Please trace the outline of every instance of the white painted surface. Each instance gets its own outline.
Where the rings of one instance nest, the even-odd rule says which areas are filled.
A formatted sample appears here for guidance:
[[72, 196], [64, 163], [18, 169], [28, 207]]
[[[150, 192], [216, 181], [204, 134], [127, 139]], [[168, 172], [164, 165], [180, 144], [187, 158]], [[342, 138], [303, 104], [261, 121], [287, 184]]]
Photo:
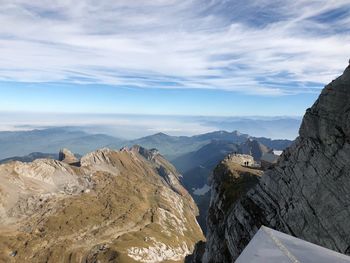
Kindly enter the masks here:
[[288, 235], [263, 226], [256, 234], [235, 262], [238, 263], [259, 263], [263, 262], [274, 263], [328, 263], [332, 262], [343, 263], [350, 263], [350, 257], [311, 243]]

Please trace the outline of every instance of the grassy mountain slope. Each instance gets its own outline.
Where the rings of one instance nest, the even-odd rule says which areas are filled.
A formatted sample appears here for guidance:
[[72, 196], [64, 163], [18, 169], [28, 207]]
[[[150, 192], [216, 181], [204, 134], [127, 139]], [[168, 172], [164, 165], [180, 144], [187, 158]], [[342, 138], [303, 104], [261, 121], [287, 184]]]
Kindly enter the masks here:
[[11, 162], [0, 166], [0, 209], [0, 261], [5, 262], [164, 262], [181, 262], [186, 255], [192, 251], [195, 242], [204, 238], [195, 218], [198, 212], [197, 208], [191, 197], [181, 185], [175, 168], [156, 152], [137, 147], [118, 151], [104, 149], [85, 155], [80, 162], [80, 166], [74, 166], [54, 160], [37, 160], [32, 163]]

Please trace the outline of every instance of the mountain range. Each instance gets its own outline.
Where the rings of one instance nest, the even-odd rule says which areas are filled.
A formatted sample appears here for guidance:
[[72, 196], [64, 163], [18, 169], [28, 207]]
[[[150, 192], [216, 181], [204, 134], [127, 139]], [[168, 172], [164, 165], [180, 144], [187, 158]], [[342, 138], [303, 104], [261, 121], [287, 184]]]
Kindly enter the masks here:
[[[255, 140], [249, 138], [245, 142], [237, 143], [233, 143], [227, 140], [214, 140], [210, 143], [202, 147], [196, 151], [185, 154], [171, 161], [177, 169], [181, 172], [183, 176], [181, 180], [188, 191], [191, 193], [199, 208], [200, 213], [198, 219], [198, 221], [204, 232], [206, 232], [206, 225], [207, 211], [209, 207], [210, 199], [210, 188], [212, 172], [218, 163], [228, 155], [233, 153], [242, 154], [247, 154], [252, 155], [255, 161], [259, 162], [262, 155], [273, 150]], [[226, 136], [222, 139], [228, 139]]]
[[[248, 169], [235, 160], [228, 158], [224, 160], [215, 168], [212, 181], [210, 203], [207, 220], [207, 226], [206, 243], [199, 242], [196, 247], [194, 255], [187, 258], [186, 262], [221, 263], [230, 263], [236, 260], [261, 227], [265, 226], [318, 245], [350, 256], [350, 224], [348, 219], [350, 215], [350, 165], [349, 161], [350, 151], [350, 128], [349, 124], [350, 100], [350, 64], [341, 76], [329, 83], [322, 91], [319, 97], [312, 107], [307, 110], [300, 129], [299, 136], [293, 144], [283, 152], [276, 166], [266, 171], [262, 174], [257, 174], [257, 169]], [[316, 258], [310, 258], [306, 261], [301, 261], [272, 235], [271, 236], [279, 250], [293, 262], [319, 262]], [[252, 255], [258, 257], [256, 262], [267, 262], [257, 253]], [[350, 262], [350, 258], [344, 256], [342, 262]], [[307, 250], [299, 250], [302, 254], [307, 255]]]
[[[349, 243], [349, 182], [350, 130], [349, 125], [350, 65], [341, 76], [327, 85], [316, 102], [305, 114], [298, 139], [293, 141], [254, 137], [236, 132], [219, 131], [193, 136], [170, 136], [163, 133], [128, 141], [101, 134], [94, 135], [68, 128], [60, 128], [19, 132], [1, 132], [0, 137], [3, 156], [16, 152], [15, 157], [5, 159], [0, 166], [0, 262], [160, 262], [227, 263], [234, 262], [260, 229], [267, 230], [266, 234], [277, 233], [266, 229], [270, 228], [345, 254], [350, 254]], [[284, 150], [276, 165], [265, 170], [252, 164], [274, 150]], [[270, 235], [277, 248], [290, 259], [299, 262], [277, 239]], [[102, 144], [111, 147], [123, 147], [118, 150], [105, 148], [78, 155]], [[62, 148], [58, 155], [50, 153], [56, 146], [63, 147], [73, 146], [73, 151]], [[25, 155], [37, 143], [44, 153], [38, 151]], [[264, 257], [265, 252], [247, 256]], [[163, 155], [172, 160], [172, 165]], [[204, 239], [202, 228], [206, 235]]]
[[60, 154], [63, 160], [39, 159], [29, 163], [11, 162], [0, 166], [0, 262], [131, 262], [181, 262], [186, 255], [192, 251], [195, 243], [203, 238], [202, 232], [196, 221], [198, 211], [194, 201], [179, 181], [180, 176], [174, 167], [156, 151], [149, 151], [139, 146], [115, 151], [103, 149], [92, 152], [82, 157], [78, 163], [71, 164], [70, 160], [75, 160], [74, 155], [66, 149]]
[[[6, 143], [0, 146], [3, 149], [2, 154], [16, 153], [21, 147], [21, 152], [25, 153], [26, 149], [48, 149], [57, 150], [61, 148], [67, 148], [72, 149], [78, 155], [104, 147], [115, 149], [119, 149], [123, 146], [141, 145], [143, 147], [151, 149], [155, 148], [172, 162], [176, 168], [182, 175], [180, 179], [189, 193], [191, 194], [199, 208], [199, 214], [198, 221], [204, 232], [206, 231], [206, 222], [207, 210], [209, 206], [210, 193], [209, 189], [211, 173], [217, 164], [227, 155], [235, 152], [240, 153], [251, 154], [258, 162], [263, 153], [270, 152], [274, 149], [264, 145], [257, 140], [262, 141], [278, 150], [282, 150], [292, 143], [288, 140], [272, 140], [268, 138], [255, 138], [237, 131], [232, 132], [218, 131], [189, 137], [187, 136], [170, 136], [163, 133], [159, 133], [131, 141], [127, 141], [110, 136], [99, 134], [95, 135], [69, 128], [61, 128], [16, 132], [0, 132], [0, 138], [6, 139]], [[32, 162], [36, 159], [48, 158], [58, 160], [57, 154], [35, 152], [24, 156], [18, 156], [10, 157], [0, 160], [0, 164], [12, 161]], [[10, 146], [11, 141], [15, 147]]]
[[74, 152], [82, 155], [113, 143], [117, 143], [122, 145], [122, 140], [105, 134], [91, 134], [68, 127], [60, 127], [58, 128], [52, 128], [39, 130], [21, 131], [4, 131], [0, 132], [0, 159], [9, 158], [15, 156], [24, 156], [35, 152], [50, 153], [50, 154], [57, 153], [62, 148], [67, 148]]
[[54, 154], [63, 148], [68, 148], [73, 152], [82, 155], [100, 148], [107, 147], [113, 149], [119, 149], [124, 146], [140, 145], [148, 149], [155, 148], [159, 150], [168, 160], [172, 160], [184, 154], [195, 151], [214, 140], [221, 141], [229, 141], [233, 143], [240, 143], [244, 142], [249, 138], [254, 139], [271, 148], [278, 150], [282, 150], [291, 144], [291, 140], [274, 140], [262, 137], [258, 138], [252, 137], [246, 134], [242, 134], [237, 131], [231, 132], [223, 131], [219, 131], [193, 136], [171, 136], [163, 133], [159, 133], [133, 140], [127, 140], [103, 134], [92, 134], [69, 127], [52, 128], [39, 130], [23, 131], [4, 131], [0, 132], [0, 159], [10, 158], [16, 156], [23, 156], [37, 152]]

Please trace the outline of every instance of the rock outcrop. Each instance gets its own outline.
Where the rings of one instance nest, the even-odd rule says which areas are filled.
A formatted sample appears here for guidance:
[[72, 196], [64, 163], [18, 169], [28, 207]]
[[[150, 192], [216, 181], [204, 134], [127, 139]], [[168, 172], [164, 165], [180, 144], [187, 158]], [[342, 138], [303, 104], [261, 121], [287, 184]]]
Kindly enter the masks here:
[[0, 262], [171, 262], [178, 262], [193, 251], [195, 243], [204, 238], [195, 218], [199, 211], [190, 196], [178, 181], [180, 175], [176, 171], [176, 169], [154, 150], [150, 151], [139, 147], [118, 151], [102, 149], [83, 156], [79, 166], [71, 165], [61, 161], [40, 159], [30, 163], [12, 162], [0, 166]]
[[255, 161], [260, 161], [261, 157], [265, 154], [273, 151], [269, 148], [256, 140], [250, 139], [248, 139], [245, 143], [241, 144], [240, 145], [241, 150], [240, 152], [244, 154], [248, 154], [252, 156], [253, 156]]
[[64, 163], [71, 164], [78, 163], [78, 160], [72, 152], [67, 149], [63, 148], [65, 149], [61, 149], [59, 153], [59, 161], [66, 162]]
[[[249, 167], [243, 166], [246, 162], [252, 162], [254, 157], [247, 155], [236, 155], [231, 155], [224, 159], [215, 169], [213, 174], [213, 178], [211, 189], [211, 198], [207, 221], [207, 238], [206, 249], [207, 253], [212, 253], [221, 252], [216, 254], [215, 255], [215, 262], [229, 262], [229, 254], [226, 241], [221, 239], [225, 236], [226, 229], [225, 220], [227, 216], [227, 212], [233, 203], [259, 182], [260, 177], [263, 173], [261, 170]], [[196, 251], [201, 251], [197, 249]]]
[[[211, 204], [208, 219], [208, 232], [205, 252], [202, 258], [203, 262], [233, 262], [239, 255], [250, 240], [262, 225], [297, 237], [302, 239], [345, 254], [350, 254], [350, 137], [350, 66], [344, 74], [326, 86], [312, 108], [308, 109], [304, 117], [300, 130], [300, 135], [292, 146], [284, 151], [275, 168], [266, 172], [258, 183], [246, 193], [228, 202], [223, 201], [221, 188], [223, 184], [221, 178], [225, 173], [225, 169], [221, 172], [216, 171], [214, 178]], [[236, 182], [232, 181], [232, 188]], [[231, 195], [238, 195], [234, 191]], [[225, 202], [227, 207], [222, 208]]]

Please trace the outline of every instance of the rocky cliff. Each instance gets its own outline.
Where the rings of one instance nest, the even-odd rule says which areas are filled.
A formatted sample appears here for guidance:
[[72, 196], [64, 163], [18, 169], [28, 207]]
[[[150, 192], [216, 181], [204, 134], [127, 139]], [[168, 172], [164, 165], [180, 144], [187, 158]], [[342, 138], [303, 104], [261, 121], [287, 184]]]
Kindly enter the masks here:
[[72, 152], [67, 149], [66, 150], [65, 148], [60, 150], [58, 160], [64, 162], [68, 164], [73, 164], [78, 162], [78, 160]]
[[216, 169], [214, 178], [210, 209], [208, 217], [208, 231], [206, 248], [202, 258], [202, 262], [233, 262], [262, 225], [269, 227], [342, 253], [350, 254], [350, 142], [350, 66], [341, 76], [327, 85], [313, 106], [306, 111], [300, 130], [300, 135], [294, 144], [282, 154], [277, 166], [263, 175], [260, 181], [245, 194], [236, 192], [235, 179], [231, 183], [232, 191], [231, 195], [236, 196], [228, 202], [224, 199], [227, 182], [222, 180], [223, 176], [231, 171], [227, 165]]
[[228, 258], [227, 243], [221, 238], [225, 236], [226, 228], [224, 223], [227, 212], [231, 206], [239, 197], [243, 195], [252, 187], [257, 184], [262, 174], [260, 170], [242, 166], [246, 162], [253, 162], [253, 157], [246, 155], [235, 155], [229, 157], [224, 160], [215, 168], [213, 176], [215, 178], [212, 183], [211, 190], [211, 198], [207, 221], [207, 236], [209, 237], [206, 244], [206, 250], [211, 253], [221, 252], [214, 255], [216, 262], [226, 262]]
[[66, 162], [42, 159], [30, 163], [12, 162], [0, 166], [0, 262], [175, 262], [181, 262], [186, 255], [192, 252], [195, 243], [203, 238], [202, 233], [196, 221], [197, 208], [191, 197], [179, 182], [179, 175], [174, 167], [155, 151], [149, 151], [139, 146], [117, 151], [102, 149], [83, 156], [79, 162], [72, 165]]
[[246, 142], [240, 145], [240, 153], [247, 154], [253, 156], [255, 161], [260, 161], [261, 157], [265, 154], [273, 151], [269, 148], [256, 140], [250, 139], [249, 138]]

